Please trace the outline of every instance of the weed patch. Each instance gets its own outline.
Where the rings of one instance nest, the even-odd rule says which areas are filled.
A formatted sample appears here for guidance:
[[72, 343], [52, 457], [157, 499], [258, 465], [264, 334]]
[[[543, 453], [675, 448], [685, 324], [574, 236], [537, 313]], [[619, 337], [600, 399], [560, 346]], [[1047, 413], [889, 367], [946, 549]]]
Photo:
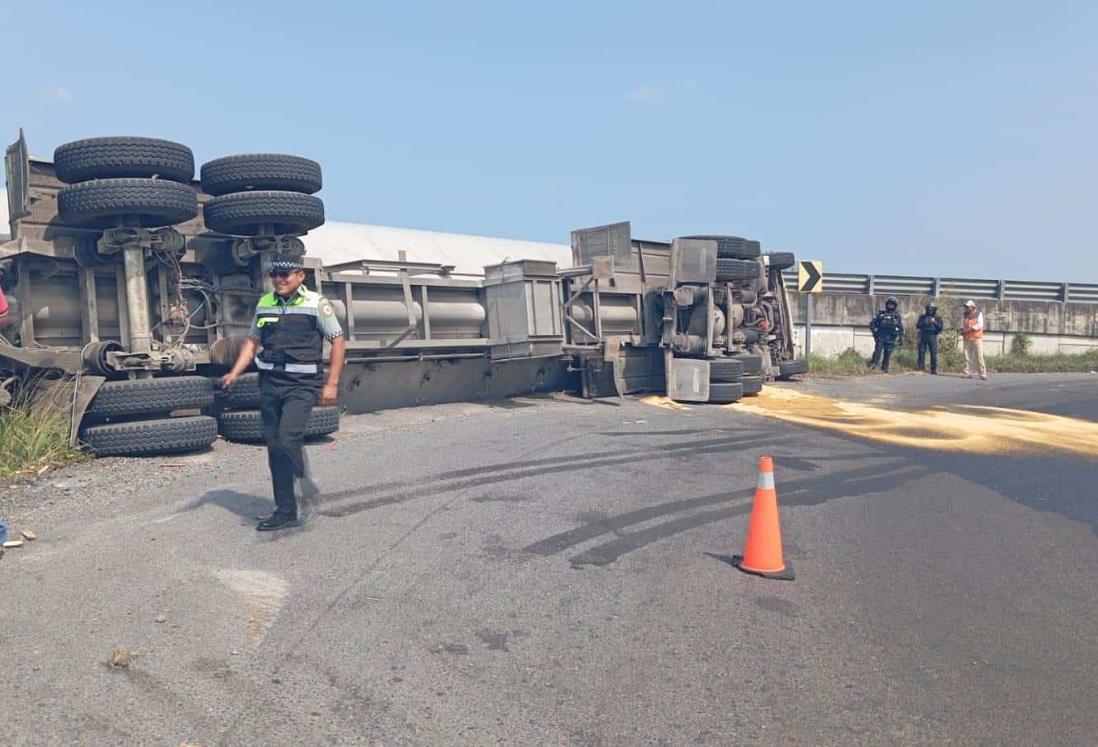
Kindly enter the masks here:
[[0, 481], [17, 476], [36, 474], [46, 468], [55, 467], [82, 458], [82, 452], [69, 446], [69, 388], [55, 381], [39, 381], [26, 384], [9, 405], [0, 408]]

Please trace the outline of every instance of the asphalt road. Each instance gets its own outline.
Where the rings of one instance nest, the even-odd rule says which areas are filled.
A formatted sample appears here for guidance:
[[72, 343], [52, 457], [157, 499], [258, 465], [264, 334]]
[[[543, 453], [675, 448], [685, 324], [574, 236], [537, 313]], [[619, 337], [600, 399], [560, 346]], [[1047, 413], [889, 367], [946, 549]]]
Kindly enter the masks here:
[[[10, 744], [137, 744], [512, 743], [563, 744], [902, 743], [1093, 744], [1098, 730], [1098, 425], [1098, 376], [997, 377], [987, 382], [900, 376], [797, 384], [797, 392], [859, 401], [866, 408], [977, 412], [990, 423], [1027, 426], [1023, 413], [963, 409], [967, 405], [1024, 409], [1088, 422], [1053, 419], [1039, 427], [1071, 427], [1071, 444], [994, 448], [971, 454], [937, 447], [930, 431], [914, 446], [722, 407], [667, 408], [649, 400], [587, 403], [560, 397], [426, 408], [345, 418], [339, 438], [309, 450], [325, 493], [308, 527], [273, 538], [252, 531], [253, 518], [268, 509], [265, 458], [261, 449], [220, 443], [206, 454], [146, 460], [101, 460], [4, 493], [0, 513], [14, 529], [30, 526], [41, 538], [0, 559], [0, 735]], [[793, 583], [746, 576], [715, 557], [742, 550], [759, 455], [774, 455], [786, 556], [798, 572]], [[137, 654], [128, 670], [113, 670], [105, 663], [119, 644]]]

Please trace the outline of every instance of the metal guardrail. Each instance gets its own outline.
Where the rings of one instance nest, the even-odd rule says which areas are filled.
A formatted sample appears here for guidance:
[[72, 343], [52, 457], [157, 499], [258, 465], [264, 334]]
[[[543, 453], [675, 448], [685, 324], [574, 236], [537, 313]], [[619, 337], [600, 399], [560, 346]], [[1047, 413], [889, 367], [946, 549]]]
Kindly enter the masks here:
[[[1098, 284], [940, 277], [833, 273], [825, 273], [824, 292], [878, 295], [912, 295], [943, 296], [988, 299], [1060, 302], [1098, 303]], [[796, 267], [782, 271], [787, 285], [795, 290], [797, 281]]]

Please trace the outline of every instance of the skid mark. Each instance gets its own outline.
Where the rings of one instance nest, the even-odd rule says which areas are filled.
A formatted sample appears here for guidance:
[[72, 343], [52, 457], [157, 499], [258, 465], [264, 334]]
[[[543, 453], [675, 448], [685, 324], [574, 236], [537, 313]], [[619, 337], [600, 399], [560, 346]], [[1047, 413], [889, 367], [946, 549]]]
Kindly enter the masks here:
[[843, 401], [770, 386], [750, 402], [743, 401], [725, 407], [809, 427], [826, 429], [880, 443], [931, 450], [983, 454], [1021, 453], [1037, 451], [1059, 451], [1098, 459], [1098, 423], [1046, 413], [995, 407], [975, 406], [942, 406], [929, 409], [907, 411], [886, 409], [863, 403]]
[[214, 572], [216, 577], [227, 587], [241, 596], [247, 605], [248, 615], [246, 631], [246, 645], [250, 650], [257, 647], [276, 620], [288, 592], [288, 587], [284, 580], [276, 576], [259, 571], [239, 569], [219, 569]]
[[633, 448], [596, 455], [588, 453], [531, 462], [522, 467], [512, 467], [507, 464], [476, 469], [476, 477], [454, 480], [445, 478], [444, 474], [405, 483], [396, 483], [402, 487], [397, 490], [357, 488], [321, 496], [320, 501], [326, 504], [346, 497], [371, 495], [369, 499], [327, 506], [318, 513], [329, 518], [342, 518], [361, 512], [429, 496], [434, 497], [473, 488], [559, 473], [574, 473], [581, 470], [592, 470], [660, 459], [689, 460], [701, 455], [741, 451], [749, 447], [755, 448], [761, 445], [781, 445], [789, 439], [769, 437], [765, 434], [748, 441], [743, 434], [751, 431], [733, 431], [719, 438], [682, 442], [660, 443], [645, 449]]
[[[599, 542], [569, 559], [573, 568], [610, 565], [629, 553], [682, 533], [749, 513], [754, 487], [660, 504], [608, 517], [600, 515], [577, 528], [554, 535], [524, 548], [525, 553], [545, 556], [554, 555], [590, 541]], [[829, 501], [889, 492], [931, 474], [931, 470], [900, 460], [892, 460], [882, 464], [846, 469], [823, 477], [814, 476], [782, 482], [779, 499], [783, 506], [815, 506]], [[645, 527], [639, 525], [657, 520], [661, 521]], [[699, 508], [712, 509], [698, 512]]]

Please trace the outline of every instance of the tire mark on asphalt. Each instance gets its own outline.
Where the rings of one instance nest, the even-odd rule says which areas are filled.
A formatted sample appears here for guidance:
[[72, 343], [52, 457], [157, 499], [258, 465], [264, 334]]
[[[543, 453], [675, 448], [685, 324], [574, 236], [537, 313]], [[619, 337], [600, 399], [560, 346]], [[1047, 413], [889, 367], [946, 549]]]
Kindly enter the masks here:
[[[660, 524], [604, 543], [570, 558], [570, 564], [576, 568], [587, 566], [606, 566], [618, 560], [623, 555], [674, 535], [749, 512], [752, 504], [746, 500], [738, 505], [720, 510], [691, 515]], [[897, 460], [893, 465], [896, 470], [883, 477], [876, 469], [855, 471], [840, 476], [840, 483], [822, 488], [805, 486], [790, 490], [782, 490], [781, 503], [786, 506], [798, 506], [817, 505], [836, 498], [852, 497], [893, 489], [933, 473], [929, 469]]]
[[[578, 434], [569, 436], [531, 450], [510, 461], [474, 467], [441, 472], [418, 478], [377, 483], [367, 486], [360, 486], [325, 493], [318, 498], [319, 503], [330, 502], [359, 495], [367, 491], [383, 492], [426, 485], [463, 478], [470, 478], [518, 469], [529, 469], [534, 467], [565, 464], [574, 467], [577, 460], [590, 457], [586, 454], [527, 460], [526, 456], [578, 438], [582, 435], [603, 435], [596, 432], [591, 434]], [[676, 444], [662, 445], [656, 448], [670, 450], [688, 448], [694, 445], [725, 443], [731, 440], [731, 434], [744, 438], [755, 436], [771, 436], [777, 431], [752, 429], [736, 430], [728, 429], [729, 436], [711, 440]], [[632, 455], [637, 453], [637, 449], [623, 449], [615, 451], [604, 451], [598, 455], [602, 458]]]
[[726, 426], [712, 426], [714, 427], [673, 430], [600, 431], [594, 434], [606, 437], [630, 437], [673, 436], [696, 435], [704, 433], [726, 433], [737, 432], [744, 433], [744, 429]]
[[[560, 463], [534, 468], [516, 469], [473, 479], [455, 481], [448, 485], [432, 485], [431, 495], [437, 495], [465, 489], [521, 479], [602, 467], [616, 466], [659, 458], [724, 453], [739, 448], [755, 448], [761, 445], [774, 445], [789, 442], [790, 436], [747, 441], [736, 439], [719, 439], [683, 444], [670, 444], [643, 451], [629, 450], [617, 456], [602, 459], [585, 454], [575, 455], [552, 461]], [[320, 515], [332, 518], [344, 518], [361, 512], [425, 497], [421, 492], [406, 490], [389, 495], [318, 511]], [[360, 495], [371, 488], [358, 488], [347, 492], [351, 495]], [[431, 484], [435, 480], [417, 481], [410, 484]]]
[[[576, 529], [557, 534], [524, 548], [524, 552], [540, 555], [552, 555], [612, 531], [619, 531], [633, 525], [681, 512], [750, 497], [754, 494], [755, 487], [729, 492], [724, 492], [678, 501], [670, 501], [627, 512], [614, 517], [602, 517], [600, 521], [585, 525]], [[779, 496], [782, 504], [805, 505], [789, 498], [790, 494], [796, 496], [805, 489], [818, 483], [820, 478], [805, 478], [784, 483]], [[894, 460], [890, 463], [857, 470], [849, 470], [839, 475], [849, 481], [865, 476], [878, 477], [882, 470], [903, 465], [910, 465], [909, 461], [883, 456]]]

